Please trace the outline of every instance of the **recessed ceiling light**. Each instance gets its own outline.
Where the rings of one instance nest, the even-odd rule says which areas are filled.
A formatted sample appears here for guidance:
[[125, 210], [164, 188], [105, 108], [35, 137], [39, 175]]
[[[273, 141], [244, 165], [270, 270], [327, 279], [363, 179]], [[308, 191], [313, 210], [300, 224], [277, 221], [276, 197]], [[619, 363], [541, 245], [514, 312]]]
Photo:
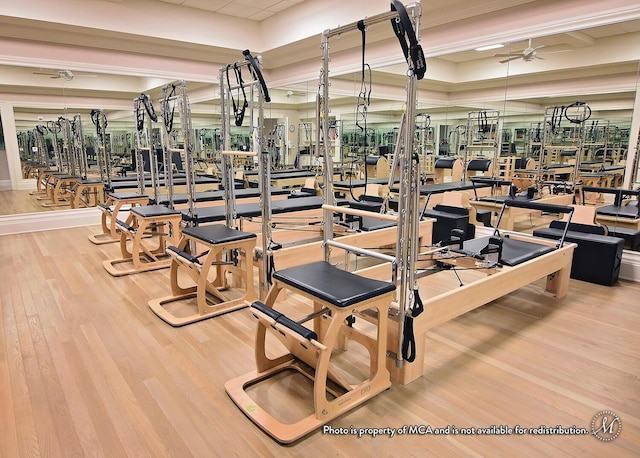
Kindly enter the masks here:
[[494, 49], [496, 49], [504, 47], [504, 45], [502, 44], [492, 44], [494, 45], [489, 45], [476, 48], [474, 49], [477, 51], [484, 51]]

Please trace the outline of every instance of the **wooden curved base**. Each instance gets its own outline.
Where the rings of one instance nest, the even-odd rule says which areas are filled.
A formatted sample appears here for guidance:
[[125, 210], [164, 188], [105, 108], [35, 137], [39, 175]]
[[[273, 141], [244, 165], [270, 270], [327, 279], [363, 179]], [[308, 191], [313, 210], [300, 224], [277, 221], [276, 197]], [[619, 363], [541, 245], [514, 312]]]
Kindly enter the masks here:
[[[335, 418], [344, 414], [391, 386], [390, 374], [385, 364], [387, 343], [388, 308], [394, 298], [394, 291], [348, 307], [338, 307], [291, 286], [285, 286], [290, 290], [314, 301], [314, 312], [325, 314], [311, 318], [318, 337], [317, 341], [306, 339], [286, 328], [278, 327], [265, 315], [254, 313], [258, 319], [256, 339], [256, 370], [227, 382], [224, 387], [228, 395], [243, 413], [274, 439], [285, 444], [299, 439]], [[289, 370], [295, 371], [313, 381], [313, 389], [310, 396], [313, 400], [313, 413], [291, 423], [280, 421], [251, 397], [247, 391], [251, 387]], [[369, 358], [369, 374], [363, 381], [351, 383], [335, 369], [332, 358], [336, 349], [347, 350], [347, 344], [350, 340], [359, 343], [367, 350]], [[345, 324], [348, 318], [353, 315], [364, 316], [364, 312], [371, 312], [368, 320], [376, 326], [375, 336], [371, 336]], [[275, 358], [269, 357], [266, 347], [267, 332], [272, 333], [289, 352]], [[266, 304], [271, 308], [284, 285], [276, 280], [267, 297]], [[286, 406], [294, 400], [285, 398], [278, 403]], [[301, 370], [300, 366], [308, 367], [309, 371]]]

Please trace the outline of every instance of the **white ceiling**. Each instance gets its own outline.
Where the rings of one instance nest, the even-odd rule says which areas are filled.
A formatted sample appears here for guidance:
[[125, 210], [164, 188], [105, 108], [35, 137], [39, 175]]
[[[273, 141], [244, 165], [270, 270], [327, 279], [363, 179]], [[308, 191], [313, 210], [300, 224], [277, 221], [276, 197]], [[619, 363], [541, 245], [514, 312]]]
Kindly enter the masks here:
[[257, 21], [261, 21], [291, 7], [304, 2], [306, 0], [230, 0], [226, 1], [220, 0], [155, 0], [191, 8], [199, 9], [235, 17]]
[[[269, 108], [274, 116], [293, 109], [311, 117], [320, 69], [320, 32], [389, 10], [388, 0], [285, 0], [280, 1], [238, 0], [61, 0], [54, 5], [44, 0], [24, 0], [0, 5], [0, 100], [14, 104], [17, 122], [29, 124], [41, 117], [57, 117], [63, 107], [83, 114], [93, 108], [104, 108], [111, 120], [131, 120], [132, 98], [144, 91], [157, 95], [160, 85], [175, 79], [186, 79], [196, 116], [205, 120], [215, 117], [219, 67], [242, 58], [241, 51], [247, 47], [263, 55], [266, 79], [275, 97]], [[543, 112], [545, 106], [582, 100], [591, 104], [603, 116], [631, 116], [637, 86], [640, 55], [640, 4], [631, 0], [577, 1], [486, 0], [478, 3], [465, 0], [433, 0], [422, 4], [421, 41], [428, 59], [427, 76], [419, 84], [419, 109], [448, 119], [474, 109], [499, 109], [507, 113], [534, 116]], [[388, 25], [371, 26], [367, 32], [367, 59], [374, 70], [372, 111], [400, 113], [406, 80], [400, 49]], [[353, 99], [359, 88], [360, 36], [356, 32], [331, 41], [332, 103], [336, 110], [352, 111]], [[527, 47], [529, 37], [544, 60], [500, 62], [495, 53], [519, 52]], [[33, 72], [68, 69], [75, 73], [72, 81], [37, 74]], [[476, 52], [473, 47], [501, 42], [506, 46], [500, 50]]]

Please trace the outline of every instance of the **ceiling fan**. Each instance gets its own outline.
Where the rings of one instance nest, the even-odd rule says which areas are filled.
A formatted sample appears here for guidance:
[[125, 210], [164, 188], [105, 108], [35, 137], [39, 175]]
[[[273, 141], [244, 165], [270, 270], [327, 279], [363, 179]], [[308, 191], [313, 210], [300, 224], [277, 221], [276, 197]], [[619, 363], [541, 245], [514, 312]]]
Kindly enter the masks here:
[[36, 75], [42, 75], [47, 76], [52, 79], [63, 79], [67, 81], [73, 80], [75, 76], [86, 77], [98, 77], [94, 74], [80, 74], [76, 75], [71, 71], [66, 69], [58, 70], [53, 69], [49, 70], [44, 70], [40, 69], [40, 70], [31, 72]]
[[520, 52], [516, 54], [512, 53], [506, 54], [495, 54], [494, 57], [508, 57], [498, 62], [502, 63], [506, 63], [510, 61], [518, 59], [522, 59], [527, 62], [531, 61], [535, 59], [539, 59], [544, 60], [544, 58], [537, 55], [537, 50], [543, 48], [544, 44], [536, 47], [532, 47], [532, 39], [529, 39], [527, 48]]

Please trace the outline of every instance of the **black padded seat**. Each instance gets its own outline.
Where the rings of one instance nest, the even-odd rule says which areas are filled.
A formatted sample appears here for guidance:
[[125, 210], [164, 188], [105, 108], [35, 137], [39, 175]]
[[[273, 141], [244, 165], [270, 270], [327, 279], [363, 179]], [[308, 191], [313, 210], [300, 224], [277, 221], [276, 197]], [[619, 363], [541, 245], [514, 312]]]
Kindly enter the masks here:
[[[195, 203], [202, 202], [209, 202], [220, 201], [224, 199], [224, 190], [209, 190], [209, 191], [195, 192]], [[242, 189], [235, 189], [235, 195], [236, 199], [259, 197], [262, 193], [256, 188], [244, 188]], [[174, 194], [173, 201], [174, 204], [184, 204], [188, 202], [188, 194], [184, 193]], [[283, 195], [288, 194], [288, 190], [277, 188], [271, 188], [270, 192], [272, 196], [277, 195]], [[169, 203], [169, 199], [167, 195], [159, 197], [157, 204], [167, 205]], [[154, 198], [151, 198], [151, 202], [153, 202]]]
[[531, 199], [526, 196], [514, 196], [512, 197], [508, 195], [501, 195], [497, 196], [488, 196], [482, 197], [478, 200], [486, 202], [493, 202], [501, 204], [508, 200], [513, 201], [531, 202], [535, 199]]
[[[500, 264], [508, 266], [515, 266], [543, 255], [555, 251], [554, 247], [526, 241], [513, 239], [505, 236], [502, 240], [502, 249], [499, 261]], [[490, 236], [469, 240], [464, 242], [462, 252], [466, 254], [477, 255], [489, 244]]]
[[614, 205], [605, 205], [607, 206], [598, 207], [595, 212], [599, 215], [610, 216], [624, 218], [630, 218], [632, 219], [640, 217], [639, 210], [637, 206], [627, 205], [622, 206]]
[[607, 225], [608, 234], [609, 236], [618, 237], [624, 239], [625, 243], [625, 247], [633, 251], [640, 251], [640, 230], [636, 230], [629, 228], [618, 227], [612, 226]]
[[368, 232], [388, 228], [396, 226], [396, 223], [381, 219], [372, 217], [362, 217], [360, 223], [360, 230]]
[[492, 160], [490, 159], [474, 159], [468, 162], [467, 169], [469, 171], [480, 171], [484, 172], [488, 171], [489, 167], [491, 166]]
[[82, 184], [101, 184], [105, 183], [100, 179], [96, 178], [86, 178], [81, 180], [77, 183]]
[[395, 290], [395, 284], [367, 278], [340, 269], [324, 261], [314, 263], [293, 267], [275, 272], [273, 278], [284, 283], [338, 307], [347, 307]]
[[454, 165], [457, 159], [455, 158], [450, 158], [443, 157], [436, 159], [436, 160], [434, 164], [434, 168], [451, 169]]
[[210, 225], [184, 228], [182, 233], [193, 237], [197, 239], [212, 245], [223, 243], [228, 243], [257, 237], [255, 233], [245, 232], [239, 230], [233, 229], [221, 224]]
[[[189, 215], [189, 210], [187, 209], [182, 210], [183, 218], [184, 221], [194, 221], [198, 223], [205, 223], [223, 221], [226, 219], [226, 210], [225, 206], [213, 206], [209, 207], [205, 207], [197, 208], [196, 212], [191, 218]], [[260, 203], [248, 203], [246, 204], [240, 204], [236, 205], [236, 213], [238, 217], [257, 217], [261, 215]]]
[[322, 197], [316, 196], [312, 196], [310, 197], [304, 197], [274, 201], [271, 203], [272, 209], [272, 214], [284, 213], [288, 212], [309, 210], [321, 208], [324, 202]]
[[107, 195], [112, 198], [120, 200], [131, 199], [146, 197], [146, 196], [138, 193], [130, 192], [111, 192], [107, 193]]
[[[223, 200], [223, 191], [210, 190], [212, 191], [207, 191], [197, 192], [195, 195], [195, 202], [210, 202]], [[184, 193], [174, 194], [173, 199], [173, 204], [183, 204], [188, 203], [188, 194]], [[152, 196], [150, 199], [150, 203], [154, 204], [163, 205], [169, 205], [169, 199], [168, 195], [163, 195], [158, 198], [157, 202]]]
[[289, 194], [288, 198], [297, 198], [310, 197], [317, 196], [317, 190], [313, 188], [306, 188], [304, 187], [298, 190], [294, 190]]
[[180, 214], [180, 210], [174, 210], [162, 205], [151, 205], [147, 206], [143, 206], [133, 207], [130, 211], [141, 217], [155, 217], [168, 216], [173, 215]]

